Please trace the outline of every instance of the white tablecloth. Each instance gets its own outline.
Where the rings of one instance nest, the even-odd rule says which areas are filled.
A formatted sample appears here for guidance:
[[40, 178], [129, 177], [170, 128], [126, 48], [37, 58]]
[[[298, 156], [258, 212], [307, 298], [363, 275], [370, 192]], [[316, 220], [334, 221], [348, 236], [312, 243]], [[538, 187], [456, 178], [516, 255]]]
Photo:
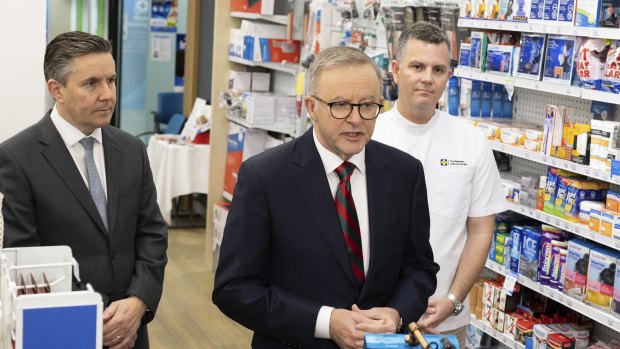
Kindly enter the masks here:
[[155, 137], [151, 137], [148, 145], [147, 150], [155, 184], [157, 191], [157, 201], [163, 216], [169, 225], [171, 221], [172, 199], [176, 197], [193, 193], [198, 193], [207, 194], [209, 178], [209, 167], [210, 145], [194, 144], [187, 145], [169, 144], [168, 141], [155, 139]]

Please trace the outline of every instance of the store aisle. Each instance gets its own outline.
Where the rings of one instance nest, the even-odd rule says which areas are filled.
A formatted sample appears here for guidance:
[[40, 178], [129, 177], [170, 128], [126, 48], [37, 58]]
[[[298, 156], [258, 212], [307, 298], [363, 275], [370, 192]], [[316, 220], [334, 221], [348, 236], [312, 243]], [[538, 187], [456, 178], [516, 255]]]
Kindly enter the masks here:
[[168, 349], [173, 348], [194, 349], [223, 349], [250, 348], [251, 332], [224, 316], [211, 301], [211, 295], [214, 276], [213, 272], [208, 272], [204, 266], [205, 231], [203, 227], [199, 229], [171, 229], [169, 233], [168, 264], [166, 270], [163, 294], [156, 317], [149, 327], [150, 344], [152, 349]]

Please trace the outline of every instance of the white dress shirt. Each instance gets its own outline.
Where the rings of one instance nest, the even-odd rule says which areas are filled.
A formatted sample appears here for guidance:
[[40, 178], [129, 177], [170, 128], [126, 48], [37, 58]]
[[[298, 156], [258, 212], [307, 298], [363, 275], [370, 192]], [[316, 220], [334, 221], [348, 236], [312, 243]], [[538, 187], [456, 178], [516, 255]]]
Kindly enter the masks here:
[[[348, 161], [356, 166], [350, 179], [351, 189], [354, 202], [358, 217], [360, 229], [363, 256], [364, 274], [367, 272], [370, 257], [369, 240], [369, 222], [365, 160], [365, 147], [361, 152], [352, 156]], [[314, 141], [324, 166], [332, 195], [335, 199], [335, 195], [340, 179], [334, 170], [343, 163], [343, 160], [323, 146], [316, 137], [316, 128], [313, 132]], [[322, 306], [319, 312], [315, 328], [315, 337], [330, 339], [329, 324], [331, 314], [334, 308], [330, 306]], [[347, 248], [343, 243], [342, 249]]]
[[[58, 131], [73, 159], [87, 187], [89, 186], [85, 161], [85, 151], [83, 147], [78, 141], [88, 136], [83, 134], [81, 131], [60, 116], [55, 105], [51, 113], [51, 120]], [[97, 128], [90, 136], [96, 140], [93, 146], [93, 153], [95, 162], [103, 188], [107, 200], [107, 186], [105, 166], [104, 153], [102, 142], [102, 133], [101, 128]]]

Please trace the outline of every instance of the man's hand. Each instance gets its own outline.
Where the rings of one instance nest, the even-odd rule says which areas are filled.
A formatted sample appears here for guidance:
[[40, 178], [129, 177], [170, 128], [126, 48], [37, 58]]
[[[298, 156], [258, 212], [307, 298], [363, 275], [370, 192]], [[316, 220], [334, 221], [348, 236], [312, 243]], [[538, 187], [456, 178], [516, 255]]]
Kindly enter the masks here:
[[421, 317], [418, 321], [417, 324], [423, 328], [425, 332], [433, 333], [437, 332], [435, 329], [438, 325], [453, 314], [454, 310], [454, 306], [452, 302], [445, 297], [431, 297], [428, 302], [428, 306], [426, 311]]
[[140, 327], [141, 319], [147, 309], [146, 304], [139, 298], [135, 296], [131, 296], [125, 299], [113, 302], [103, 313], [103, 344], [111, 349], [120, 349], [133, 348], [137, 337], [137, 331]]
[[372, 323], [376, 321], [369, 318], [357, 312], [351, 311], [344, 309], [334, 309], [331, 314], [329, 325], [330, 337], [341, 349], [363, 348], [364, 336], [364, 331], [357, 328], [356, 326], [362, 323]]
[[366, 310], [361, 310], [357, 305], [353, 305], [351, 310], [375, 321], [362, 323], [357, 324], [356, 328], [361, 331], [373, 333], [395, 333], [398, 329], [400, 321], [400, 315], [395, 309], [386, 307], [376, 307]]

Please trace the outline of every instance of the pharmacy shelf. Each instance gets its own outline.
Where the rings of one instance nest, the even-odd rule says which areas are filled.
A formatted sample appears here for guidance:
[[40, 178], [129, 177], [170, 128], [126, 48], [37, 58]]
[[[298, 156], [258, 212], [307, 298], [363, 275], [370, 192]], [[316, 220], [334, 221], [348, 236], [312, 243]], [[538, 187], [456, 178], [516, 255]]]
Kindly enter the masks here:
[[579, 87], [544, 81], [533, 80], [496, 74], [480, 72], [479, 70], [461, 67], [454, 68], [454, 75], [459, 77], [489, 82], [504, 85], [508, 87], [516, 87], [574, 97], [591, 100], [601, 101], [616, 104], [620, 104], [620, 94], [616, 94], [608, 92], [584, 89]]
[[248, 60], [238, 57], [233, 56], [229, 56], [229, 61], [249, 66], [255, 66], [262, 67], [294, 75], [296, 75], [299, 67], [295, 64], [286, 63], [264, 62], [257, 62]]
[[620, 251], [620, 240], [614, 242], [612, 238], [590, 230], [587, 226], [566, 220], [547, 213], [512, 202], [507, 202], [510, 210], [521, 214], [545, 223], [562, 229], [570, 232], [574, 234]]
[[279, 24], [288, 25], [288, 16], [284, 15], [267, 15], [254, 13], [240, 12], [236, 12], [234, 11], [230, 13], [231, 17], [244, 19], [261, 20]]
[[[572, 309], [614, 330], [620, 328], [620, 318], [616, 318], [611, 314], [594, 308], [578, 300], [571, 298], [560, 291], [542, 285], [522, 275], [518, 275], [517, 282], [522, 285], [527, 287]], [[487, 260], [485, 266], [489, 269], [499, 274], [506, 276], [509, 274], [504, 267], [492, 261]]]
[[235, 117], [227, 116], [228, 120], [232, 121], [245, 127], [249, 128], [258, 129], [280, 133], [291, 135], [295, 135], [296, 124], [278, 124], [262, 125], [264, 124], [259, 125], [253, 124], [244, 119]]
[[595, 169], [587, 165], [583, 165], [553, 157], [542, 154], [544, 153], [528, 150], [523, 148], [493, 140], [489, 140], [489, 144], [492, 149], [498, 151], [515, 156], [543, 164], [559, 168], [611, 183], [620, 185], [620, 176], [611, 177], [610, 173]]
[[594, 38], [615, 39], [620, 39], [620, 29], [616, 28], [580, 27], [559, 25], [546, 23], [531, 23], [475, 19], [459, 18], [458, 23], [458, 27], [466, 27], [474, 29], [480, 29], [499, 30], [525, 32], [553, 34], [590, 37]]
[[507, 346], [512, 349], [525, 349], [525, 345], [520, 343], [516, 341], [510, 336], [495, 329], [490, 326], [489, 324], [477, 319], [472, 314], [470, 324], [480, 330], [488, 334], [499, 341]]

